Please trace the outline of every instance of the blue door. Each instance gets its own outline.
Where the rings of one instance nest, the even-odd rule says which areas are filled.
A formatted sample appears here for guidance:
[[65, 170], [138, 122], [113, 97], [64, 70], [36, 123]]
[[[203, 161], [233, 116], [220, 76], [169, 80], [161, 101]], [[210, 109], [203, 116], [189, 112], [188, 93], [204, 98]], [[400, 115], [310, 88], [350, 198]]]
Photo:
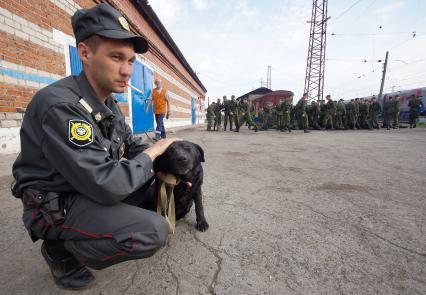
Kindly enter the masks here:
[[147, 113], [145, 110], [152, 93], [153, 74], [151, 70], [143, 65], [140, 61], [135, 61], [134, 65], [133, 72], [131, 79], [131, 85], [143, 91], [145, 93], [141, 93], [133, 89], [131, 90], [132, 100], [132, 115], [133, 133], [140, 133], [154, 130], [154, 125], [152, 104]]
[[78, 54], [76, 47], [70, 45], [69, 48], [70, 59], [71, 71], [71, 75], [75, 76], [79, 75], [82, 70], [83, 70], [83, 66]]
[[191, 97], [191, 111], [192, 125], [195, 125], [196, 123], [196, 99], [195, 97]]

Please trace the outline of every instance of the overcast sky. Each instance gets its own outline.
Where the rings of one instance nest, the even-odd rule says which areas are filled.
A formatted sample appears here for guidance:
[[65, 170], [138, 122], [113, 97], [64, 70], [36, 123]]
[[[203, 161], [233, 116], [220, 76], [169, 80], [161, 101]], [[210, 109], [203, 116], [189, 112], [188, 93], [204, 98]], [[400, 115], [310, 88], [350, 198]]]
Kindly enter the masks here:
[[[207, 95], [211, 101], [224, 95], [241, 95], [259, 87], [262, 79], [266, 82], [268, 65], [272, 67], [272, 90], [293, 90], [296, 100], [302, 95], [304, 85], [309, 34], [309, 23], [313, 0], [148, 0], [181, 51], [208, 91]], [[389, 64], [384, 93], [388, 92], [426, 86], [426, 0], [329, 0], [328, 14], [331, 18], [328, 24], [325, 75], [325, 94], [331, 94], [334, 99], [373, 95], [379, 93], [382, 65], [376, 60], [384, 60], [386, 50], [389, 50]]]

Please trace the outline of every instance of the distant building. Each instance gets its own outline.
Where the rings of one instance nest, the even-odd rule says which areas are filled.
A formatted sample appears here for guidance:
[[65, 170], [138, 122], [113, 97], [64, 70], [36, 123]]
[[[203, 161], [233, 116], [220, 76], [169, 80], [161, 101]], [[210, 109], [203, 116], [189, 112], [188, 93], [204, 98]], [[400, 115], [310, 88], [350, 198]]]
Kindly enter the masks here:
[[237, 100], [246, 99], [255, 105], [255, 116], [259, 116], [259, 111], [262, 110], [265, 105], [270, 104], [274, 106], [277, 105], [280, 100], [286, 100], [292, 103], [294, 94], [293, 92], [286, 90], [279, 90], [273, 91], [265, 87], [260, 87], [237, 98]]
[[256, 98], [264, 95], [268, 93], [272, 92], [272, 90], [265, 87], [260, 87], [241, 96], [237, 98], [238, 101], [243, 99], [249, 99], [247, 100], [252, 101]]
[[276, 90], [278, 91], [273, 91], [261, 96], [257, 97], [252, 101], [255, 105], [257, 110], [258, 109], [263, 109], [264, 106], [269, 104], [275, 106], [281, 101], [284, 100], [288, 101], [293, 104], [293, 99], [294, 93], [290, 91], [284, 90]]

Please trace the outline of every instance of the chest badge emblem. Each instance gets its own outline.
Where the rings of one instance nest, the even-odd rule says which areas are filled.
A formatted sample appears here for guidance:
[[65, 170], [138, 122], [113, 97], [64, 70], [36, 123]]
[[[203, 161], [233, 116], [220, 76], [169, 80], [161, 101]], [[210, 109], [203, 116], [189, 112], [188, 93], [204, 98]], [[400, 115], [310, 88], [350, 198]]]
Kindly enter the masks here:
[[87, 145], [93, 142], [93, 128], [91, 124], [83, 120], [80, 120], [77, 119], [73, 120], [69, 120], [69, 133], [69, 141], [75, 145], [82, 147]]

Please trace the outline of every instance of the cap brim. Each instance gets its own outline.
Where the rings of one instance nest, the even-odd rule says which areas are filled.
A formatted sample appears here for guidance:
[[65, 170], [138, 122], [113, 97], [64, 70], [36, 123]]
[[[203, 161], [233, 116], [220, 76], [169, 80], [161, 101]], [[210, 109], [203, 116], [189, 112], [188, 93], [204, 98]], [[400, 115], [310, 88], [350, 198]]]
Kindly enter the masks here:
[[112, 30], [103, 30], [105, 31], [96, 32], [96, 36], [97, 35], [108, 38], [122, 40], [129, 40], [133, 42], [135, 51], [137, 53], [144, 53], [148, 51], [148, 43], [144, 37], [135, 35], [129, 32], [124, 31]]

